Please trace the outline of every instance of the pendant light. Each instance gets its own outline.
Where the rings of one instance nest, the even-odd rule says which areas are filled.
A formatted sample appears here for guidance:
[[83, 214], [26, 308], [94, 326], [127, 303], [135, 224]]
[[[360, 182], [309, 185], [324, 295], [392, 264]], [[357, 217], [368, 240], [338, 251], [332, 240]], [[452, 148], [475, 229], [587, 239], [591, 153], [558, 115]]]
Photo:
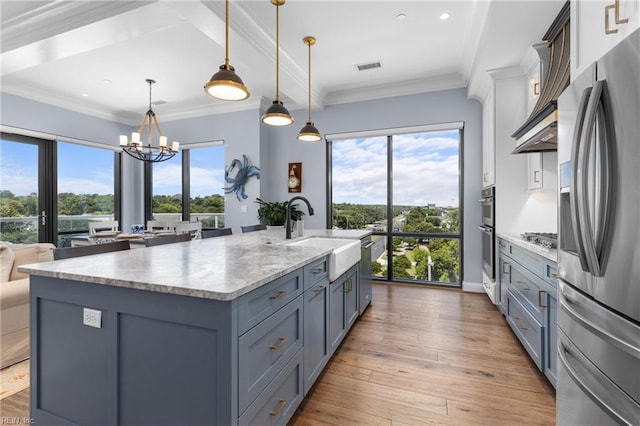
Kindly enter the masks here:
[[270, 0], [272, 4], [276, 6], [276, 94], [275, 99], [272, 104], [261, 118], [264, 123], [273, 126], [283, 126], [292, 124], [294, 120], [282, 102], [279, 97], [279, 7], [285, 3], [285, 0]]
[[250, 95], [249, 91], [239, 76], [235, 73], [235, 69], [229, 62], [228, 46], [229, 34], [229, 0], [225, 0], [225, 63], [219, 67], [219, 71], [214, 74], [209, 82], [205, 84], [204, 88], [207, 93], [212, 96], [223, 100], [236, 101], [247, 99]]
[[308, 87], [309, 85], [308, 94], [308, 119], [304, 127], [300, 131], [297, 136], [300, 141], [311, 142], [315, 142], [321, 140], [322, 138], [319, 132], [312, 121], [311, 116], [311, 46], [316, 43], [316, 39], [310, 35], [303, 38], [303, 42], [308, 46]]

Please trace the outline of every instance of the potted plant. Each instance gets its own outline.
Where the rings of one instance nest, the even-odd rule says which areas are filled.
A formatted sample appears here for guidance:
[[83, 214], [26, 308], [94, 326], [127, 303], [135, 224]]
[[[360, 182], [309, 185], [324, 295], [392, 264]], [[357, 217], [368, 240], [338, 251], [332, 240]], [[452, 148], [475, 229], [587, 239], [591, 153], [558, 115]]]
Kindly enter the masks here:
[[[258, 211], [258, 217], [260, 222], [268, 226], [285, 226], [286, 218], [288, 203], [288, 201], [280, 202], [267, 202], [257, 197], [256, 203], [260, 204]], [[304, 212], [297, 209], [297, 205], [294, 204], [291, 208], [291, 221], [293, 223], [299, 219], [304, 215]]]

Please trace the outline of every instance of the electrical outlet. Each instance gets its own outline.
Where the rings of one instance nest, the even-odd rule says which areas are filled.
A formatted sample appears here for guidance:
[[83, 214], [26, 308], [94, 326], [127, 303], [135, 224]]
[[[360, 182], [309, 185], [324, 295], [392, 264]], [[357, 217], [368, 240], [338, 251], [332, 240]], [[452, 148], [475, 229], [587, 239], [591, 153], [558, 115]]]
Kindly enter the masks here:
[[248, 207], [245, 205], [241, 205], [241, 213], [247, 213], [248, 211]]
[[97, 328], [101, 328], [101, 316], [102, 312], [100, 310], [96, 310], [87, 308], [83, 308], [83, 325], [89, 326]]

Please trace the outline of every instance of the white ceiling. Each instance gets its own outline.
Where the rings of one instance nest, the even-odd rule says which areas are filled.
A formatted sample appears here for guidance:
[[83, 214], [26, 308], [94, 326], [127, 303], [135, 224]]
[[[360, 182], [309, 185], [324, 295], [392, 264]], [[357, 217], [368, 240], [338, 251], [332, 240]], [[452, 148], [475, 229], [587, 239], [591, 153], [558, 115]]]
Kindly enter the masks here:
[[[206, 95], [202, 87], [224, 61], [224, 1], [1, 1], [1, 89], [5, 92], [128, 124], [137, 124], [146, 110], [148, 99], [147, 77], [154, 79], [153, 96], [154, 109], [161, 122], [190, 117], [255, 108], [270, 104], [275, 95], [275, 7], [267, 0], [230, 0], [229, 60], [252, 93], [248, 101], [224, 102]], [[280, 9], [280, 95], [289, 110], [305, 109], [307, 104], [307, 48], [301, 39], [310, 34], [318, 40], [312, 48], [312, 100], [314, 111], [332, 104], [466, 86], [470, 97], [484, 97], [489, 77], [487, 70], [519, 65], [532, 44], [539, 43], [565, 0], [502, 0], [396, 1], [288, 0]], [[356, 65], [380, 60], [381, 68], [358, 72]], [[445, 21], [438, 19], [443, 12], [451, 13], [451, 18]], [[395, 18], [400, 13], [407, 15], [402, 21]]]

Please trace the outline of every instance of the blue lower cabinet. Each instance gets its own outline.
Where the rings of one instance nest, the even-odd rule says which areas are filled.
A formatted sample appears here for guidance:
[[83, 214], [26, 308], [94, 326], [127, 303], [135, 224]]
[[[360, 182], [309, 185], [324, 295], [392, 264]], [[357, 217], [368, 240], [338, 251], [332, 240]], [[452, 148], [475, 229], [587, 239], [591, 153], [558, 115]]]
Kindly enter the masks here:
[[507, 321], [539, 369], [542, 370], [543, 366], [542, 362], [543, 358], [542, 347], [543, 349], [543, 329], [541, 324], [527, 310], [509, 290], [507, 294]]
[[278, 373], [294, 354], [298, 352], [303, 346], [303, 298], [301, 295], [240, 337], [238, 345], [238, 369], [239, 410], [241, 414]]
[[556, 348], [557, 344], [557, 289], [554, 291], [549, 291], [546, 295], [546, 311], [544, 327], [545, 329], [544, 373], [554, 387], [556, 386], [557, 364], [557, 352]]
[[329, 282], [326, 278], [304, 293], [304, 392], [305, 396], [324, 368], [330, 356], [329, 333]]
[[[84, 424], [115, 425], [235, 425], [283, 425], [287, 423], [358, 315], [358, 263], [334, 283], [327, 282], [325, 258], [264, 285], [234, 300], [222, 301], [32, 275], [30, 284], [31, 324], [31, 402], [30, 415], [36, 424], [57, 425]], [[100, 311], [102, 320], [98, 328], [82, 324], [85, 308]]]
[[557, 312], [557, 263], [506, 240], [500, 239], [499, 257], [498, 261], [501, 290], [506, 296], [503, 312], [510, 326], [540, 370], [545, 374], [551, 384], [555, 387], [556, 378]]
[[250, 406], [239, 419], [239, 425], [286, 425], [303, 399], [303, 373], [302, 363], [303, 356], [302, 351], [298, 351], [294, 356], [267, 387]]
[[346, 319], [345, 319], [347, 330], [353, 325], [358, 317], [359, 312], [358, 307], [358, 302], [359, 296], [358, 292], [359, 286], [358, 287], [359, 277], [359, 268], [352, 268], [346, 273], [345, 286], [345, 311]]

